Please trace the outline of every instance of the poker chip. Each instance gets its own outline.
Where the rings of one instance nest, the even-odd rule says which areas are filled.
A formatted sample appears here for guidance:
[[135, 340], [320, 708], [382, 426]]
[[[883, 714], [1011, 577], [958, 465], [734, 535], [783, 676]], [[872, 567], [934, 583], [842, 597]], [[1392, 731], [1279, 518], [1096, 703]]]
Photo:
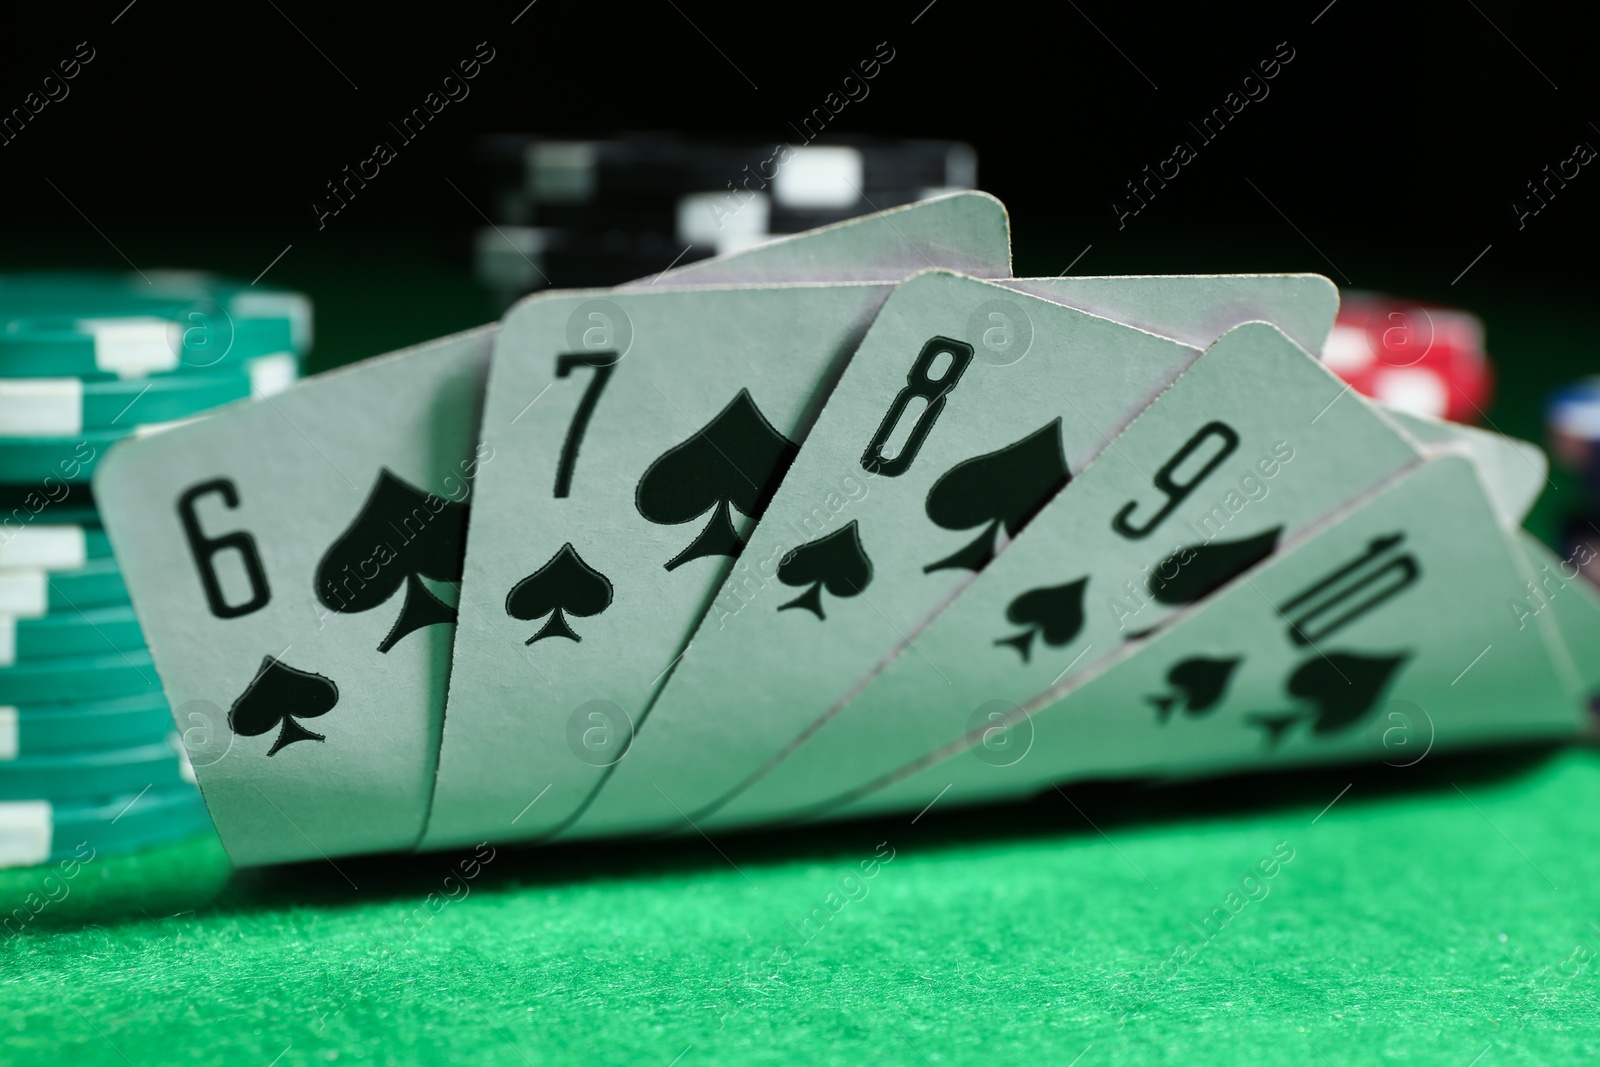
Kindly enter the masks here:
[[106, 453], [119, 442], [206, 416], [220, 407], [281, 392], [296, 380], [312, 339], [310, 302], [303, 296], [191, 271], [148, 270], [134, 273], [0, 273], [0, 865], [39, 862], [59, 854], [61, 841], [127, 849], [192, 832], [209, 824], [123, 579], [104, 531], [89, 481]]
[[[4, 544], [19, 529], [25, 527], [62, 524], [97, 525], [99, 520], [91, 485], [84, 484], [65, 486], [55, 479], [33, 484], [14, 484], [0, 483], [0, 522], [5, 522], [5, 532], [0, 537], [0, 544]], [[0, 556], [0, 567], [12, 566]]]
[[485, 201], [492, 206], [492, 224], [474, 234], [474, 263], [478, 278], [507, 304], [521, 294], [543, 286], [597, 287], [658, 273], [671, 266], [741, 250], [769, 240], [976, 184], [976, 157], [969, 145], [948, 141], [837, 137], [797, 146], [760, 142], [711, 141], [660, 134], [636, 134], [601, 140], [557, 140], [501, 134], [481, 141], [478, 152]]
[[30, 705], [0, 708], [0, 765], [9, 760], [47, 753], [75, 753], [105, 749], [127, 749], [157, 744], [167, 739], [175, 727], [170, 709], [161, 693], [147, 693], [134, 696], [82, 703]]
[[18, 568], [0, 569], [0, 615], [21, 619], [31, 619], [57, 612], [103, 607], [128, 603], [129, 597], [122, 575], [113, 558], [106, 557], [86, 561], [83, 566], [70, 569]]
[[152, 788], [125, 796], [83, 801], [53, 802], [45, 798], [0, 802], [0, 867], [32, 865], [53, 861], [77, 860], [85, 862], [98, 855], [132, 851], [207, 831], [211, 822], [199, 791], [190, 785], [168, 788]]
[[1375, 294], [1347, 293], [1343, 297], [1338, 317], [1322, 351], [1323, 364], [1358, 391], [1408, 413], [1468, 423], [1479, 422], [1490, 401], [1493, 373], [1484, 348], [1482, 321], [1468, 312], [1405, 301]]
[[1545, 415], [1546, 428], [1557, 462], [1585, 477], [1591, 496], [1591, 503], [1600, 500], [1600, 449], [1600, 375], [1575, 382], [1555, 392], [1547, 401]]
[[301, 294], [261, 291], [188, 272], [155, 272], [153, 277], [102, 275], [25, 275], [0, 277], [0, 378], [44, 377], [139, 378], [155, 373], [236, 368], [252, 360], [281, 353], [300, 358], [310, 344], [309, 304]]
[[87, 431], [72, 436], [54, 437], [20, 437], [0, 440], [0, 481], [12, 483], [42, 483], [45, 479], [54, 478], [69, 484], [87, 484], [107, 451], [119, 441], [133, 435], [157, 432], [186, 420]]
[[20, 662], [0, 669], [0, 706], [88, 701], [160, 693], [160, 684], [148, 650], [141, 649], [95, 656], [67, 656]]
[[0, 667], [10, 666], [18, 662], [65, 656], [84, 656], [143, 649], [144, 639], [132, 607], [127, 605], [79, 609], [75, 608], [34, 617], [20, 618], [0, 614]]
[[84, 567], [88, 561], [112, 558], [110, 543], [103, 529], [97, 525], [69, 522], [50, 523], [36, 521], [7, 530], [8, 537], [0, 538], [0, 570], [27, 569], [37, 568], [53, 571], [68, 571]]
[[236, 400], [279, 393], [298, 376], [293, 357], [283, 354], [252, 360], [234, 372], [207, 374], [163, 374], [142, 378], [87, 381], [77, 377], [0, 379], [0, 439], [75, 436], [85, 431], [97, 431], [190, 418]]
[[81, 800], [131, 794], [145, 788], [172, 788], [193, 782], [175, 733], [164, 740], [140, 746], [89, 752], [51, 753], [0, 761], [0, 800]]

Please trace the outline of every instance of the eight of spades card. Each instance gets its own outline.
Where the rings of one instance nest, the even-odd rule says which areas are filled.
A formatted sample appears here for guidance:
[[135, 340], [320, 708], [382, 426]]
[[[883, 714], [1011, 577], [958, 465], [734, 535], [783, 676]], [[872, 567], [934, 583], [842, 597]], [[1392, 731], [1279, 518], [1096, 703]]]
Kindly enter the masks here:
[[1421, 460], [1420, 447], [1360, 398], [1342, 397], [1344, 384], [1271, 325], [1252, 322], [1223, 336], [1042, 511], [961, 595], [920, 632], [909, 630], [869, 681], [835, 678], [833, 688], [820, 690], [773, 769], [727, 805], [712, 822], [748, 821], [828, 803], [966, 735], [969, 716], [1005, 700], [1018, 705], [1107, 656], [1262, 561], [1309, 526]]
[[438, 340], [301, 383], [275, 398], [233, 407], [207, 419], [119, 445], [96, 472], [95, 492], [166, 692], [224, 846], [240, 865], [415, 846], [426, 819], [438, 746], [467, 516], [474, 480], [492, 461], [492, 453], [475, 447], [481, 396], [496, 326]]
[[848, 814], [924, 805], [943, 789], [947, 802], [1023, 794], [1077, 777], [1107, 774], [1182, 773], [1394, 756], [1388, 735], [1400, 720], [1412, 734], [1407, 763], [1433, 751], [1504, 740], [1572, 735], [1582, 720], [1569, 665], [1551, 651], [1561, 646], [1552, 612], [1525, 621], [1539, 636], [1533, 641], [1506, 604], [1526, 592], [1527, 560], [1499, 522], [1470, 459], [1464, 454], [1437, 454], [1339, 515], [1262, 567], [1143, 640], [1131, 642], [1107, 662], [1021, 704], [1000, 707], [980, 720], [953, 706], [928, 713], [972, 724], [964, 738], [889, 776], [835, 812]]
[[[579, 834], [673, 824], [712, 803], [764, 763], [910, 629], [954, 593], [1133, 416], [1199, 355], [1197, 350], [1159, 336], [971, 278], [933, 270], [907, 281], [890, 297], [831, 397], [809, 440], [750, 540], [747, 554], [773, 583], [765, 601], [727, 621], [713, 610], [639, 732], [632, 749], [573, 830]], [[1027, 347], [983, 348], [991, 308], [1003, 299], [1032, 336]], [[828, 502], [848, 480], [870, 486], [842, 512]]]

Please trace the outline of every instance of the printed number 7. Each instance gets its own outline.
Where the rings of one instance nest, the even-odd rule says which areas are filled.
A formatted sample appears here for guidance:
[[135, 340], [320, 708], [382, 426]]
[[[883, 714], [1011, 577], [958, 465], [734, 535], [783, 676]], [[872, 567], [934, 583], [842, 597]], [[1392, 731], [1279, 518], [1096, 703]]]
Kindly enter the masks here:
[[554, 490], [555, 498], [564, 498], [569, 495], [571, 480], [578, 452], [589, 422], [600, 396], [620, 357], [617, 351], [601, 351], [557, 355], [555, 374], [557, 378], [567, 378], [574, 368], [587, 367], [593, 369], [594, 374], [576, 408], [560, 454]]

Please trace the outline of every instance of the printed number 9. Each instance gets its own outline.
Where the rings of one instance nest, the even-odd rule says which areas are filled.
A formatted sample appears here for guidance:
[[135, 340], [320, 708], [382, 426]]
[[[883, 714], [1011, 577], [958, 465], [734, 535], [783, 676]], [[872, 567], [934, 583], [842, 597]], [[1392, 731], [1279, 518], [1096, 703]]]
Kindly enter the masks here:
[[[1133, 526], [1128, 520], [1139, 505], [1137, 501], [1130, 501], [1113, 517], [1112, 526], [1116, 532], [1128, 539], [1140, 539], [1152, 533], [1181, 502], [1221, 463], [1238, 447], [1239, 437], [1231, 427], [1220, 421], [1210, 421], [1193, 434], [1157, 472], [1152, 480], [1153, 486], [1167, 496], [1167, 502], [1142, 526]], [[1175, 483], [1172, 473], [1209, 438], [1214, 436], [1222, 441], [1220, 449], [1185, 483]]]

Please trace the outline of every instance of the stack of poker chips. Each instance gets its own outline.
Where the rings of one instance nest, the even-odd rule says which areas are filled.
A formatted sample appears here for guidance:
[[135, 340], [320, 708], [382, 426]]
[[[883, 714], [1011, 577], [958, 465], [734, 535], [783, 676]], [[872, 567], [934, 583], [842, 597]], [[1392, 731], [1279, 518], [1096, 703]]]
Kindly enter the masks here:
[[504, 306], [537, 287], [605, 287], [711, 256], [738, 251], [767, 240], [976, 185], [976, 155], [969, 145], [954, 141], [839, 138], [802, 143], [702, 141], [664, 134], [636, 134], [604, 140], [576, 141], [507, 134], [488, 137], [479, 144], [481, 201], [491, 223], [474, 234], [475, 273]]
[[1561, 551], [1564, 559], [1596, 584], [1600, 586], [1600, 377], [1589, 377], [1567, 385], [1550, 396], [1546, 409], [1546, 427], [1555, 462], [1579, 477], [1581, 489], [1578, 501], [1563, 518]]
[[0, 275], [0, 867], [133, 849], [195, 833], [210, 824], [115, 559], [98, 518], [88, 483], [94, 469], [117, 440], [192, 419], [232, 401], [273, 394], [295, 381], [310, 342], [310, 305], [305, 297], [186, 272]]

